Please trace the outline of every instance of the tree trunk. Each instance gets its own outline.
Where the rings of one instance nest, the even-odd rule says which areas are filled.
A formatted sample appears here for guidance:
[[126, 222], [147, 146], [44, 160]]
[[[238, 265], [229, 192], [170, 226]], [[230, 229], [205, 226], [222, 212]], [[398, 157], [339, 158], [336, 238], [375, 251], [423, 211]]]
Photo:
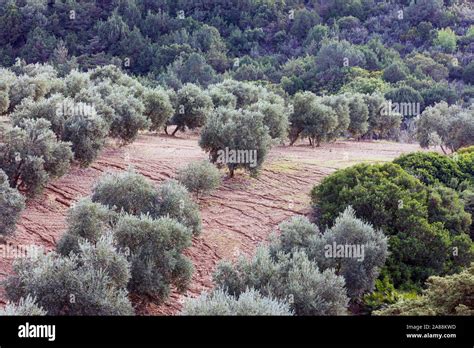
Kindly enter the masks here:
[[172, 133], [172, 134], [170, 135], [175, 136], [175, 134], [176, 134], [180, 127], [179, 124]]
[[21, 171], [20, 170], [24, 162], [23, 158], [16, 169], [16, 172], [12, 181], [12, 185], [14, 188], [18, 188], [18, 181], [20, 177], [21, 173]]
[[164, 131], [166, 135], [169, 135], [166, 124], [164, 127]]
[[234, 168], [229, 168], [229, 174], [230, 178], [233, 178], [234, 176]]
[[447, 153], [443, 146], [444, 145], [440, 145], [441, 148], [444, 154], [447, 155]]
[[300, 135], [302, 131], [298, 131], [297, 134], [293, 135], [295, 136], [291, 138], [290, 142], [290, 146], [291, 146], [298, 140], [299, 136]]
[[309, 142], [310, 146], [313, 146], [313, 143], [311, 138], [309, 136], [308, 140], [309, 138]]

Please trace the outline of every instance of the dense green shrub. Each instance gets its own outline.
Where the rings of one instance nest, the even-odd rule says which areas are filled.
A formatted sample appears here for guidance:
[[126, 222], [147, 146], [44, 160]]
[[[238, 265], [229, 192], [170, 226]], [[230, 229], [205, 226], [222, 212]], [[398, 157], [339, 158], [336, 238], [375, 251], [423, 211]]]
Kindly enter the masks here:
[[414, 176], [427, 185], [434, 185], [438, 183], [449, 185], [453, 179], [459, 180], [463, 179], [463, 174], [460, 170], [458, 164], [449, 157], [433, 152], [417, 152], [399, 156], [394, 162], [394, 163], [398, 164], [406, 171]]
[[456, 49], [457, 42], [457, 38], [455, 32], [450, 28], [446, 28], [438, 30], [436, 39], [435, 39], [433, 43], [438, 46], [442, 48], [445, 52], [449, 53], [453, 53]]
[[442, 315], [446, 316], [459, 315], [473, 316], [474, 312], [474, 306], [472, 293], [474, 286], [474, 266], [473, 265], [457, 274], [449, 275], [444, 277], [434, 276], [429, 278], [426, 283], [427, 289], [423, 291], [422, 295], [414, 299], [402, 300], [382, 310], [373, 313], [377, 315], [433, 315]]
[[365, 308], [368, 312], [372, 312], [388, 306], [394, 304], [403, 299], [412, 299], [417, 297], [416, 293], [406, 293], [397, 291], [386, 275], [381, 279], [377, 279], [375, 282], [374, 290], [370, 293], [363, 296], [363, 303]]
[[[395, 87], [385, 93], [385, 99], [401, 105], [410, 103], [412, 105], [419, 105], [421, 110], [423, 110], [424, 102], [423, 98], [419, 92], [413, 88], [409, 86], [402, 86], [400, 87]], [[402, 115], [404, 119], [409, 118], [416, 116], [414, 111], [412, 107], [412, 111]]]
[[461, 171], [466, 177], [469, 180], [474, 181], [474, 152], [459, 152], [459, 155], [454, 157], [454, 159], [459, 167]]
[[439, 186], [429, 189], [428, 204], [427, 203], [428, 209], [429, 221], [433, 223], [436, 222], [442, 222], [445, 228], [449, 230], [452, 235], [469, 234], [470, 228], [472, 221], [470, 214], [464, 211], [464, 203], [460, 198], [457, 192], [450, 188], [442, 186]]
[[24, 209], [25, 205], [25, 200], [21, 194], [15, 189], [10, 187], [9, 183], [8, 178], [4, 172], [0, 169], [0, 235], [4, 235], [12, 233], [16, 227], [16, 223], [22, 210]]
[[21, 122], [20, 126], [15, 127], [5, 133], [4, 140], [6, 142], [0, 144], [0, 169], [4, 170], [8, 177], [12, 187], [18, 187], [26, 190], [28, 194], [33, 195], [40, 192], [46, 184], [49, 178], [54, 178], [63, 175], [69, 167], [73, 155], [69, 143], [58, 141], [55, 134], [50, 129], [50, 125], [49, 121], [42, 119], [33, 120], [26, 119]]
[[470, 62], [469, 64], [464, 67], [463, 74], [463, 80], [467, 83], [473, 85], [474, 85], [474, 62]]
[[404, 80], [408, 77], [409, 72], [406, 66], [403, 64], [399, 62], [395, 62], [390, 65], [386, 68], [384, 69], [383, 76], [384, 80], [385, 80], [391, 83], [395, 83]]
[[202, 161], [200, 162], [194, 162], [181, 169], [178, 173], [177, 180], [187, 188], [189, 192], [195, 193], [198, 198], [200, 194], [208, 194], [218, 188], [221, 182], [221, 176], [219, 170], [213, 165], [207, 161]]
[[438, 84], [422, 91], [422, 96], [424, 101], [425, 107], [434, 105], [439, 102], [446, 101], [450, 105], [454, 104], [457, 99], [457, 95], [455, 90], [446, 85]]
[[[372, 165], [362, 164], [338, 171], [323, 180], [321, 184], [314, 187], [311, 193], [312, 201], [319, 211], [322, 225], [332, 225], [340, 212], [348, 205], [352, 205], [358, 217], [371, 222], [375, 228], [381, 229], [390, 236], [389, 245], [390, 256], [385, 267], [395, 286], [418, 286], [429, 276], [457, 269], [459, 265], [450, 263], [452, 259], [451, 248], [463, 243], [462, 249], [467, 251], [467, 259], [472, 258], [471, 242], [462, 237], [458, 238], [447, 230], [442, 221], [437, 221], [436, 215], [429, 216], [428, 201], [429, 194], [427, 188], [419, 181], [404, 171], [397, 164], [390, 164]], [[463, 214], [457, 204], [449, 214]]]
[[262, 296], [258, 291], [251, 289], [240, 294], [238, 298], [230, 295], [221, 289], [217, 289], [208, 294], [204, 293], [199, 297], [195, 299], [191, 299], [186, 302], [182, 311], [182, 315], [205, 315], [210, 316], [214, 315], [225, 316], [233, 315], [242, 316], [256, 316], [279, 315], [287, 316], [292, 315], [289, 304], [280, 300]]
[[232, 177], [236, 168], [243, 168], [251, 172], [251, 174], [257, 174], [263, 163], [270, 148], [271, 137], [268, 132], [268, 128], [263, 124], [263, 116], [261, 113], [244, 110], [233, 110], [225, 108], [218, 108], [209, 118], [206, 126], [202, 129], [199, 144], [209, 155], [211, 162], [227, 166]]
[[113, 232], [119, 246], [130, 254], [131, 268], [131, 279], [127, 287], [135, 293], [144, 294], [155, 297], [161, 300], [166, 299], [170, 291], [170, 285], [174, 285], [181, 291], [185, 290], [191, 278], [192, 272], [192, 264], [181, 252], [191, 244], [191, 231], [182, 224], [168, 217], [153, 219], [147, 216], [140, 216], [125, 215], [118, 222]]
[[457, 151], [458, 154], [473, 153], [474, 153], [474, 145], [471, 146], [462, 148]]
[[225, 289], [233, 296], [239, 296], [248, 288], [253, 288], [259, 291], [263, 296], [271, 296], [288, 301], [296, 315], [338, 315], [345, 314], [348, 300], [344, 286], [344, 278], [336, 275], [333, 270], [327, 270], [320, 272], [316, 263], [309, 260], [306, 254], [301, 251], [296, 251], [292, 255], [279, 253], [273, 258], [267, 248], [260, 247], [253, 258], [248, 260], [241, 258], [234, 266], [228, 262], [220, 263], [214, 276], [214, 280], [217, 285]]
[[463, 199], [464, 207], [465, 211], [471, 215], [471, 219], [473, 222], [471, 225], [470, 230], [470, 237], [474, 242], [474, 190], [465, 190], [460, 194], [462, 201]]

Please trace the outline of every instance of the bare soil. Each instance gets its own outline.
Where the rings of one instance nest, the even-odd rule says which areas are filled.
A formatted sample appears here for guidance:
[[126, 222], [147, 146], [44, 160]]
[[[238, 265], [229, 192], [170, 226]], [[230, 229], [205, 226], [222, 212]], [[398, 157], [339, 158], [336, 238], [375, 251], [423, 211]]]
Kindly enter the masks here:
[[[252, 178], [242, 172], [237, 172], [233, 179], [224, 179], [223, 185], [211, 195], [199, 200], [203, 222], [203, 232], [193, 240], [193, 246], [186, 250], [186, 254], [193, 262], [195, 270], [190, 288], [185, 294], [179, 294], [174, 290], [166, 302], [158, 305], [155, 301], [132, 296], [138, 313], [144, 315], [163, 315], [178, 314], [185, 296], [195, 297], [205, 290], [212, 288], [212, 274], [218, 261], [222, 259], [235, 260], [238, 256], [251, 254], [257, 245], [265, 242], [280, 222], [296, 214], [310, 214], [309, 190], [327, 175], [340, 168], [363, 162], [383, 162], [391, 160], [403, 153], [420, 150], [419, 145], [384, 142], [367, 142], [340, 141], [330, 144], [325, 144], [318, 148], [312, 148], [305, 143], [289, 146], [278, 145], [273, 147], [258, 178]], [[68, 174], [50, 183], [41, 195], [29, 201], [18, 224], [16, 233], [2, 241], [13, 245], [41, 245], [47, 250], [52, 250], [66, 229], [66, 218], [69, 207], [83, 197], [88, 196], [99, 177], [107, 172], [122, 171], [131, 166], [156, 184], [175, 175], [176, 170], [190, 162], [208, 158], [198, 145], [197, 134], [180, 134], [176, 137], [143, 133], [134, 143], [121, 148], [110, 143], [95, 162], [88, 168], [72, 167]], [[12, 259], [0, 257], [0, 282], [12, 273]], [[4, 291], [0, 287], [0, 306], [6, 303]]]

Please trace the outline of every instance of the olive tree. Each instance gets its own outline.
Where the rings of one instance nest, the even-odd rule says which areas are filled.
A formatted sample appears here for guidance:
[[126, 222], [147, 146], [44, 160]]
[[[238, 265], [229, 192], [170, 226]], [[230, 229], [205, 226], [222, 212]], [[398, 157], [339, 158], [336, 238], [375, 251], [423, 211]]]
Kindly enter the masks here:
[[[348, 296], [352, 299], [360, 299], [363, 294], [371, 291], [387, 256], [387, 238], [381, 230], [376, 230], [368, 223], [357, 218], [353, 209], [349, 206], [336, 220], [333, 227], [321, 234], [317, 225], [311, 223], [306, 217], [296, 216], [284, 222], [279, 225], [280, 235], [273, 238], [270, 248], [272, 255], [276, 255], [280, 252], [290, 254], [299, 251], [303, 251], [307, 254], [309, 259], [315, 262], [321, 270], [330, 269], [335, 269], [337, 275], [344, 277]], [[350, 255], [343, 254], [339, 255], [336, 249], [341, 246], [351, 251]]]
[[158, 88], [154, 89], [148, 89], [144, 92], [143, 97], [143, 101], [145, 108], [144, 114], [150, 121], [150, 131], [156, 131], [165, 127], [168, 121], [172, 117], [174, 110], [169, 97], [165, 90]]
[[166, 216], [176, 220], [186, 226], [194, 235], [198, 235], [201, 231], [202, 227], [201, 217], [198, 205], [194, 202], [185, 186], [174, 180], [167, 180], [160, 185], [157, 191], [158, 191], [159, 203], [155, 211], [152, 216], [157, 217]]
[[40, 252], [27, 258], [21, 258], [15, 261], [14, 266], [15, 275], [10, 277], [7, 281], [5, 287], [8, 298], [15, 302], [29, 295], [36, 298], [37, 304], [43, 308], [50, 315], [130, 315], [134, 312], [125, 287], [129, 277], [129, 265], [125, 255], [117, 251], [111, 236], [105, 236], [94, 245], [84, 242], [80, 246], [83, 253], [66, 256], [61, 256], [53, 251], [46, 254]]
[[308, 137], [311, 145], [316, 146], [320, 146], [321, 142], [327, 141], [329, 134], [335, 134], [338, 124], [338, 118], [336, 112], [331, 107], [324, 104], [321, 101], [316, 95], [311, 92], [299, 92], [294, 96], [293, 103], [293, 111], [290, 117], [290, 122], [291, 126], [290, 133], [290, 144], [294, 144], [299, 136]]
[[364, 95], [363, 97], [368, 108], [368, 131], [366, 135], [380, 139], [387, 138], [390, 134], [394, 134], [400, 127], [402, 120], [402, 116], [400, 113], [389, 110], [387, 102], [382, 95], [374, 93], [370, 95]]
[[154, 185], [143, 176], [130, 169], [126, 172], [110, 173], [102, 176], [93, 188], [92, 201], [106, 206], [118, 212], [124, 212], [135, 215], [146, 214], [153, 214], [157, 211], [159, 203], [159, 198], [158, 193]]
[[19, 125], [26, 119], [39, 119], [41, 118], [47, 120], [51, 123], [51, 128], [58, 138], [62, 137], [64, 130], [64, 124], [68, 113], [63, 112], [66, 103], [64, 97], [58, 93], [48, 98], [36, 101], [31, 98], [26, 98], [16, 107], [14, 112], [10, 114], [12, 120], [14, 125]]
[[116, 219], [116, 214], [107, 207], [99, 203], [92, 202], [89, 198], [86, 198], [81, 200], [69, 209], [66, 221], [67, 221], [68, 228], [59, 241], [57, 245], [57, 252], [65, 256], [72, 252], [79, 252], [79, 243], [82, 238], [94, 243], [97, 242], [102, 235], [113, 226], [113, 224]]
[[[92, 112], [78, 112], [71, 115], [66, 119], [64, 126], [63, 140], [71, 142], [74, 154], [74, 158], [79, 161], [82, 165], [89, 165], [98, 155], [104, 146], [109, 129], [106, 121], [91, 108]], [[82, 102], [76, 105], [80, 108], [82, 108]]]
[[111, 93], [106, 99], [107, 104], [113, 109], [113, 116], [110, 128], [110, 134], [111, 136], [120, 140], [123, 145], [131, 142], [136, 139], [139, 131], [147, 128], [149, 124], [148, 118], [144, 115], [145, 108], [141, 100], [131, 94], [129, 89], [124, 87], [116, 86]]
[[333, 269], [320, 271], [317, 264], [309, 259], [303, 251], [297, 251], [291, 255], [280, 253], [273, 257], [267, 247], [260, 247], [251, 259], [242, 258], [234, 265], [226, 261], [220, 263], [214, 276], [214, 280], [217, 286], [224, 288], [233, 296], [239, 296], [248, 288], [253, 288], [259, 291], [264, 296], [274, 296], [279, 299], [288, 301], [296, 315], [345, 315], [348, 302], [345, 287], [345, 283], [342, 277], [335, 274]]
[[12, 187], [20, 187], [26, 190], [29, 194], [33, 195], [40, 192], [50, 178], [58, 177], [64, 174], [68, 169], [73, 156], [70, 143], [58, 141], [56, 136], [50, 128], [50, 122], [43, 119], [31, 120], [33, 119], [25, 119], [17, 126], [8, 131], [4, 137], [5, 143], [0, 144], [0, 168], [4, 170], [8, 177]]
[[182, 224], [173, 219], [166, 217], [154, 219], [148, 216], [140, 216], [124, 215], [117, 223], [114, 229], [114, 235], [120, 247], [130, 253], [131, 269], [131, 279], [127, 287], [133, 292], [157, 297], [158, 299], [163, 300], [169, 295], [171, 285], [176, 286], [181, 291], [185, 290], [190, 280], [192, 273], [192, 264], [181, 252], [191, 244], [191, 231]]
[[25, 205], [25, 200], [21, 194], [15, 189], [10, 187], [7, 175], [0, 169], [0, 236], [12, 233], [15, 229], [19, 216]]
[[288, 117], [286, 108], [285, 108], [283, 100], [280, 97], [281, 101], [277, 103], [264, 100], [259, 101], [252, 105], [250, 109], [259, 112], [264, 116], [263, 121], [265, 125], [269, 128], [269, 135], [274, 139], [280, 139], [284, 140], [286, 138], [288, 129]]
[[198, 198], [200, 194], [208, 194], [220, 186], [221, 180], [220, 173], [218, 169], [208, 161], [201, 161], [199, 162], [194, 162], [179, 170], [177, 180], [187, 188], [189, 192], [194, 192]]
[[292, 315], [292, 311], [290, 310], [290, 306], [287, 302], [269, 297], [262, 296], [257, 290], [250, 289], [242, 293], [237, 297], [229, 295], [223, 289], [216, 289], [209, 293], [203, 293], [200, 297], [193, 299], [189, 299], [185, 302], [184, 307], [181, 313], [183, 315], [229, 316], [233, 315], [242, 316], [253, 316], [272, 315], [287, 316]]
[[348, 129], [349, 133], [355, 138], [359, 140], [363, 135], [367, 133], [369, 125], [368, 121], [369, 117], [369, 112], [367, 104], [364, 99], [362, 95], [358, 94], [354, 94], [352, 95], [348, 95], [349, 101], [349, 107], [350, 121]]
[[0, 316], [43, 316], [47, 314], [45, 310], [37, 305], [36, 300], [29, 295], [28, 294], [25, 298], [21, 297], [18, 303], [8, 302], [3, 309], [0, 309]]
[[221, 107], [217, 109], [211, 115], [201, 133], [199, 144], [209, 155], [211, 162], [227, 166], [230, 172], [230, 177], [233, 177], [235, 169], [239, 168], [243, 168], [251, 172], [252, 175], [257, 174], [263, 163], [270, 148], [271, 143], [271, 139], [268, 128], [264, 124], [264, 118], [261, 113], [245, 110], [233, 110]]
[[447, 148], [453, 152], [461, 148], [474, 144], [474, 114], [472, 109], [464, 109], [456, 105], [449, 106], [446, 102], [441, 102], [425, 109], [417, 121], [417, 137], [421, 146], [426, 148], [435, 145], [440, 145], [444, 153], [447, 153]]
[[176, 100], [176, 105], [177, 107], [170, 123], [177, 126], [171, 135], [175, 135], [178, 130], [185, 131], [186, 127], [190, 129], [198, 128], [204, 126], [209, 115], [213, 108], [212, 99], [200, 88], [196, 85], [189, 83], [181, 88], [177, 93]]

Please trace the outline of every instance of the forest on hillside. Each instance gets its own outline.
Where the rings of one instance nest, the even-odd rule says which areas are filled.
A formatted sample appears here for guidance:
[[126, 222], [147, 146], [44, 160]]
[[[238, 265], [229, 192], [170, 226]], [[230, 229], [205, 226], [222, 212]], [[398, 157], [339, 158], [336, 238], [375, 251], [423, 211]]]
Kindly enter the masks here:
[[[28, 257], [2, 255], [0, 315], [123, 315], [165, 313], [196, 315], [474, 315], [474, 2], [465, 0], [0, 0], [0, 246], [19, 249], [29, 235], [40, 234], [49, 250], [28, 249]], [[85, 173], [92, 168], [101, 172], [85, 190], [63, 194], [61, 211], [53, 211], [65, 223], [51, 232], [28, 214], [47, 205], [51, 192], [61, 190], [61, 178]], [[168, 162], [139, 156], [102, 170], [104, 158], [126, 148], [147, 156], [147, 148], [132, 148], [146, 141], [154, 143], [159, 151], [175, 147]], [[258, 208], [236, 208], [218, 225], [219, 213], [211, 209], [217, 199], [245, 193], [259, 183], [282, 179], [263, 186], [258, 194], [238, 199]], [[253, 235], [245, 253], [234, 256], [219, 241], [236, 228], [242, 237]], [[197, 259], [211, 239], [217, 247], [215, 265]], [[252, 213], [262, 208], [281, 215], [273, 221], [261, 223]], [[253, 225], [233, 226], [243, 213]], [[374, 159], [356, 152], [373, 146]], [[280, 194], [291, 181], [303, 185]], [[331, 163], [342, 150], [342, 163]], [[307, 180], [306, 170], [318, 175]], [[152, 169], [142, 170], [142, 159]]]

